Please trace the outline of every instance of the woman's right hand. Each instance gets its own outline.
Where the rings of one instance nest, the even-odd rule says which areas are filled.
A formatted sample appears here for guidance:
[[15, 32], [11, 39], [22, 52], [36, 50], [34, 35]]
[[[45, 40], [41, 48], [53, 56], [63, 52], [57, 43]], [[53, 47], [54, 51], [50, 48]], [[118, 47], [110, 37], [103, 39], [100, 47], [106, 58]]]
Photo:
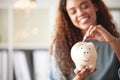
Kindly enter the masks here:
[[74, 79], [72, 80], [85, 80], [88, 75], [96, 71], [96, 67], [95, 69], [89, 69], [87, 65], [86, 67], [81, 70], [75, 69], [74, 71], [76, 75]]

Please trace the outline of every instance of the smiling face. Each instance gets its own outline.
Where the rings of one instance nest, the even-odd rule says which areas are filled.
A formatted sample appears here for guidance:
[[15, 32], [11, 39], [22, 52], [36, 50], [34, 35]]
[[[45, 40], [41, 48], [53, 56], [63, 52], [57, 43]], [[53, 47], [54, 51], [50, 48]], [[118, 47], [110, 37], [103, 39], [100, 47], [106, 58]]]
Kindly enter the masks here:
[[97, 7], [93, 4], [91, 0], [66, 0], [66, 9], [69, 16], [73, 24], [77, 27], [83, 31], [83, 33], [87, 31], [86, 30], [91, 26], [89, 25], [92, 25], [96, 24], [96, 15]]

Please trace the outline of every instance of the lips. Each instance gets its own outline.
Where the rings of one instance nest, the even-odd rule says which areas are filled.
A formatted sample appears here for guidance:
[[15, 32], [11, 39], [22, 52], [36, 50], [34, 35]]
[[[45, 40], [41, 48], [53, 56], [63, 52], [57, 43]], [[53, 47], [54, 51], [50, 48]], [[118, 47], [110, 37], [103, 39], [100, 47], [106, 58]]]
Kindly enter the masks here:
[[84, 24], [88, 21], [90, 17], [88, 16], [89, 17], [85, 17], [79, 20], [80, 23]]

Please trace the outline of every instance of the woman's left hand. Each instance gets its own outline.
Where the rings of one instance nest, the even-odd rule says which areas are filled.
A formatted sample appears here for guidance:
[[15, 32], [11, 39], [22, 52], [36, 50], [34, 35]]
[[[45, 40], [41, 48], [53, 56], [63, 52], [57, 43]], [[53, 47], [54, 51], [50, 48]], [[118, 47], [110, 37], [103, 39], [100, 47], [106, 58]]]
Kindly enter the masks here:
[[103, 42], [105, 42], [110, 43], [112, 40], [113, 42], [113, 40], [115, 37], [111, 35], [111, 34], [100, 25], [94, 25], [90, 26], [90, 27], [86, 33], [85, 35], [88, 40], [92, 39], [97, 40]]
[[85, 67], [81, 70], [75, 69], [74, 72], [76, 75], [74, 79], [72, 80], [86, 80], [86, 77], [96, 71], [96, 67], [95, 69], [89, 69], [89, 67], [87, 66]]

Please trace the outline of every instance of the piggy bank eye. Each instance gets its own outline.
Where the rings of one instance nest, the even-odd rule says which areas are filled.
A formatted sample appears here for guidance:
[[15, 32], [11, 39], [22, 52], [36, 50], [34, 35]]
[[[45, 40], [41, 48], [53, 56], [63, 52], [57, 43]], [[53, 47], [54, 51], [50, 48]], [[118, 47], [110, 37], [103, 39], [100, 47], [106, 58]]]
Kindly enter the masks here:
[[83, 47], [80, 48], [83, 49]]
[[91, 48], [88, 49], [91, 50]]

